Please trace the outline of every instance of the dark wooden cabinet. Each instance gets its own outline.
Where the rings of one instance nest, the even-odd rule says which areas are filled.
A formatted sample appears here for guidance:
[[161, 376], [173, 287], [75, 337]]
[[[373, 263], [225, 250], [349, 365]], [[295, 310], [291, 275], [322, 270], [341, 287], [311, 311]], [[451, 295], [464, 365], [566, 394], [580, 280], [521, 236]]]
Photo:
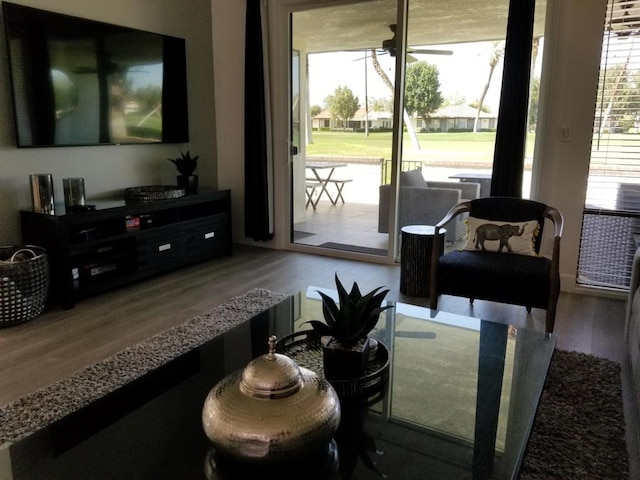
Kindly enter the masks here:
[[62, 207], [56, 206], [56, 216], [21, 210], [21, 220], [23, 243], [42, 246], [47, 250], [51, 271], [51, 298], [61, 302], [64, 308], [72, 308], [77, 299], [116, 287], [195, 262], [232, 253], [230, 191], [201, 189], [200, 193], [179, 198], [142, 203], [109, 202], [97, 203], [96, 210], [67, 214]]

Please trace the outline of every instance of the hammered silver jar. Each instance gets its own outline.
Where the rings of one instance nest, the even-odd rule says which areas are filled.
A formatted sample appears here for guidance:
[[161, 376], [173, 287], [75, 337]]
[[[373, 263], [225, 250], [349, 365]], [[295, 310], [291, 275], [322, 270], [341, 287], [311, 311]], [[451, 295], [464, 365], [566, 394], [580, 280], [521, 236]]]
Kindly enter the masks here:
[[324, 378], [305, 368], [299, 366], [289, 357], [275, 352], [275, 336], [269, 337], [269, 353], [253, 360], [244, 368], [226, 377], [212, 388], [204, 403], [202, 417], [204, 431], [218, 453], [240, 461], [271, 463], [298, 460], [323, 449], [330, 441], [340, 422], [340, 406], [339, 399], [334, 389]]

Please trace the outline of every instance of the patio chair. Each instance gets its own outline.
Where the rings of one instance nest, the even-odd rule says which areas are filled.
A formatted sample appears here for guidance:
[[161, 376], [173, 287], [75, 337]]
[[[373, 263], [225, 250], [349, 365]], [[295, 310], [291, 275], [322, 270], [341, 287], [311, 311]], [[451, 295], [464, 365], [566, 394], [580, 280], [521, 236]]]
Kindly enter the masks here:
[[[433, 225], [442, 218], [451, 207], [463, 201], [479, 198], [480, 193], [480, 184], [467, 182], [425, 181], [420, 168], [400, 173], [400, 190], [398, 214], [399, 228], [409, 225]], [[392, 192], [391, 185], [380, 185], [378, 233], [389, 233], [389, 204]], [[449, 242], [454, 242], [465, 232], [461, 217], [456, 228], [448, 228], [444, 238]]]
[[[466, 244], [460, 249], [455, 249], [440, 256], [440, 248], [432, 248], [430, 279], [430, 308], [437, 309], [438, 297], [444, 294], [469, 298], [472, 304], [475, 298], [509, 304], [524, 305], [530, 313], [532, 307], [546, 309], [546, 332], [552, 332], [554, 327], [556, 307], [560, 289], [559, 266], [560, 241], [563, 227], [563, 217], [557, 209], [535, 201], [509, 197], [489, 197], [461, 203], [453, 207], [435, 227], [435, 241], [441, 241], [438, 231], [463, 214], [468, 214], [468, 230]], [[553, 224], [553, 250], [550, 257], [540, 255], [545, 219]]]

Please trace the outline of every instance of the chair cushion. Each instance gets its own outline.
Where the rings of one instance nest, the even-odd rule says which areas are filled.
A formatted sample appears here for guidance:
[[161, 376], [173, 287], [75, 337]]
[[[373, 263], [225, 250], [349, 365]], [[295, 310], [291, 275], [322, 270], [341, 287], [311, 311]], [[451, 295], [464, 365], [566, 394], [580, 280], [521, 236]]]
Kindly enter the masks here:
[[535, 256], [535, 240], [539, 230], [539, 224], [537, 220], [532, 220], [525, 222], [503, 222], [478, 218], [469, 216], [465, 221], [467, 224], [467, 230], [466, 241], [462, 249], [470, 251], [483, 250], [501, 253], [510, 253], [522, 255]]
[[507, 255], [491, 252], [475, 252], [454, 250], [440, 257], [438, 268], [438, 293], [474, 298], [541, 308], [547, 308], [550, 283], [551, 260], [544, 257], [517, 255]]
[[515, 222], [526, 222], [531, 219], [535, 219], [539, 222], [540, 232], [536, 239], [536, 244], [535, 248], [536, 252], [540, 251], [541, 240], [544, 227], [544, 213], [546, 208], [545, 204], [531, 200], [525, 199], [505, 197], [489, 197], [472, 200], [469, 215], [479, 218], [489, 219], [494, 221]]
[[426, 187], [426, 182], [422, 174], [420, 169], [414, 169], [416, 170], [404, 171], [400, 173], [400, 186], [417, 187]]

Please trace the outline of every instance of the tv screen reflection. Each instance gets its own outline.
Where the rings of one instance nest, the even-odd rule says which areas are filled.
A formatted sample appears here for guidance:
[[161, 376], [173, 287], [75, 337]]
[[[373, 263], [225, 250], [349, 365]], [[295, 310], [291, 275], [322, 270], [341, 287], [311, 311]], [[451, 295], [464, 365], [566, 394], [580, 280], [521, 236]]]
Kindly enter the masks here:
[[3, 5], [10, 63], [18, 146], [45, 146], [177, 142], [188, 142], [185, 45], [182, 39], [77, 18], [5, 3]]

